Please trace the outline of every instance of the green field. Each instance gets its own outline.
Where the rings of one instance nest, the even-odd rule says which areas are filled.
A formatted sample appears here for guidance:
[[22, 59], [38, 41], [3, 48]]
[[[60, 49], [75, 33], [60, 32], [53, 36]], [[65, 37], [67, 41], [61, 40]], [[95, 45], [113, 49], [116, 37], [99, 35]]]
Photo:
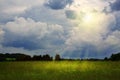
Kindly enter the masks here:
[[49, 62], [0, 62], [0, 80], [120, 80], [120, 62], [102, 61], [62, 61], [58, 62], [53, 61]]

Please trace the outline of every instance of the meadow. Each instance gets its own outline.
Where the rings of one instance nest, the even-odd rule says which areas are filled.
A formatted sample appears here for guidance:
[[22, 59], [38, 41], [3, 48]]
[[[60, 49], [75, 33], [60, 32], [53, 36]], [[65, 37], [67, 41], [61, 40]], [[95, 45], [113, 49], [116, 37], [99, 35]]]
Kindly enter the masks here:
[[110, 61], [57, 61], [40, 61], [33, 61], [29, 62], [30, 61], [26, 62], [0, 62], [0, 80], [120, 80], [120, 63], [119, 61], [114, 62]]

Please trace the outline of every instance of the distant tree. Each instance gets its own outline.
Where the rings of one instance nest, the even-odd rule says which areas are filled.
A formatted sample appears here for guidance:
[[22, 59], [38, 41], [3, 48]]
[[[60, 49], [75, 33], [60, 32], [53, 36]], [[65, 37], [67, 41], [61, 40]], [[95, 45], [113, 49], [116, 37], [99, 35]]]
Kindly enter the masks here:
[[51, 58], [48, 54], [44, 55], [43, 56], [43, 60], [47, 61], [51, 61], [52, 60], [52, 56]]
[[32, 61], [30, 60], [39, 61], [52, 61], [53, 59], [53, 57], [49, 57], [51, 56], [47, 54], [42, 56], [40, 55], [35, 55], [32, 57], [29, 55], [24, 54], [20, 53], [6, 53], [4, 54], [0, 53], [0, 61]]
[[61, 60], [60, 55], [58, 54], [56, 54], [55, 59], [57, 61]]
[[0, 54], [0, 61], [4, 61], [5, 59], [5, 55], [1, 53]]
[[104, 60], [108, 60], [107, 56], [106, 58], [105, 56]]
[[33, 60], [37, 61], [42, 60], [42, 56], [40, 55], [36, 56], [38, 55], [34, 55], [32, 59]]
[[116, 53], [118, 54], [112, 54], [110, 58], [110, 60], [115, 61], [116, 61], [120, 60], [120, 53]]
[[20, 53], [13, 53], [12, 55], [11, 53], [11, 58], [16, 58], [17, 61], [27, 61], [31, 60], [31, 56]]

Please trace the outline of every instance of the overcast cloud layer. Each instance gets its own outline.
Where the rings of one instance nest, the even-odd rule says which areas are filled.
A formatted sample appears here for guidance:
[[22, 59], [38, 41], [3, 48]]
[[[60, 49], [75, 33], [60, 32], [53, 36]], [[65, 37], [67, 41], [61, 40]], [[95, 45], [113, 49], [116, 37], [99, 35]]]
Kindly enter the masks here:
[[[52, 55], [59, 54], [63, 57], [72, 58], [104, 58], [105, 56], [109, 56], [113, 53], [119, 52], [120, 50], [120, 14], [120, 1], [118, 0], [34, 0], [0, 0], [0, 49], [1, 53], [13, 52], [17, 52], [29, 54], [31, 55], [36, 54], [47, 54], [45, 53]], [[84, 18], [87, 14], [89, 14], [92, 13], [94, 17], [93, 20], [92, 24], [87, 25], [85, 25], [89, 23], [85, 23]]]

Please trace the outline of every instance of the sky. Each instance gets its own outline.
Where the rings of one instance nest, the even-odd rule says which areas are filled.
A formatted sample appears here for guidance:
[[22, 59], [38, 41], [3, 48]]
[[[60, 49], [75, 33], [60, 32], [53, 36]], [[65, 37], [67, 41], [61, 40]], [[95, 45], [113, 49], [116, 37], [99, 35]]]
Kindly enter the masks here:
[[115, 53], [120, 52], [120, 4], [120, 0], [0, 0], [0, 52], [3, 53], [23, 53], [31, 55], [39, 55], [48, 54], [52, 56], [56, 54], [60, 54], [62, 57], [67, 58], [103, 58], [107, 56], [108, 57], [113, 53]]

